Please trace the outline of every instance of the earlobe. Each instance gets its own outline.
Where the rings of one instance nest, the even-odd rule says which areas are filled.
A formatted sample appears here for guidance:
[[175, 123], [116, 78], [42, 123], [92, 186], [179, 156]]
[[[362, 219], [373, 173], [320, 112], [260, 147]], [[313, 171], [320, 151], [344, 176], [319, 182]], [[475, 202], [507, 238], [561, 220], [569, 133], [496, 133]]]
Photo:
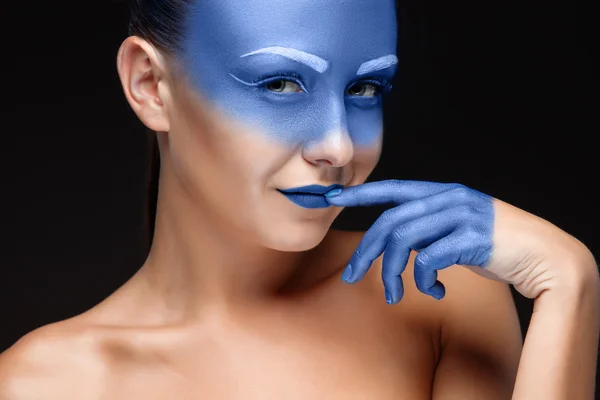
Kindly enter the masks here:
[[145, 40], [131, 35], [122, 43], [117, 56], [117, 68], [126, 98], [133, 110], [144, 125], [157, 132], [169, 132], [168, 116], [159, 89], [159, 83], [163, 85], [164, 70], [162, 61], [153, 47]]

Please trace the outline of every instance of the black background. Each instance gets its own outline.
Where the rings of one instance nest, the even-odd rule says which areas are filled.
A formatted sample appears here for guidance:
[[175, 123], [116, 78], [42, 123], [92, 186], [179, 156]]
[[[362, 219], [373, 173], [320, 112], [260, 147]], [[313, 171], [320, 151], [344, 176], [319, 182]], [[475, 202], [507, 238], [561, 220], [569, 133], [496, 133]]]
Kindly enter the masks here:
[[[116, 72], [116, 53], [127, 32], [127, 10], [124, 2], [99, 1], [24, 3], [3, 10], [1, 71], [3, 92], [0, 114], [2, 123], [3, 202], [0, 298], [0, 352], [34, 328], [81, 313], [98, 303], [129, 278], [143, 263], [148, 248], [144, 230], [145, 179], [147, 158], [144, 129], [126, 103]], [[490, 1], [405, 1], [400, 3], [399, 42], [400, 71], [386, 105], [386, 132], [383, 158], [370, 180], [391, 178], [459, 182], [499, 198], [553, 222], [588, 245], [596, 257], [600, 252], [600, 243], [596, 234], [599, 222], [595, 192], [599, 174], [595, 138], [600, 131], [592, 117], [592, 100], [598, 101], [590, 47], [584, 41], [591, 36], [593, 22], [577, 24], [575, 2]], [[383, 209], [345, 210], [335, 226], [350, 229], [367, 229]], [[529, 321], [532, 302], [515, 295], [524, 331]]]

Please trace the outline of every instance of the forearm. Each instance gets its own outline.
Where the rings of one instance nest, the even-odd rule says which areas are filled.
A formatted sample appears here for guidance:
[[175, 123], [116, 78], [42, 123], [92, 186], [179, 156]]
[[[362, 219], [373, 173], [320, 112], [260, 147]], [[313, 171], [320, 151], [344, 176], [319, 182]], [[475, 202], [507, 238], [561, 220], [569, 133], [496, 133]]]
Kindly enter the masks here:
[[568, 400], [573, 399], [586, 400], [594, 398], [595, 377], [600, 326], [600, 283], [595, 263], [592, 259], [584, 268], [578, 268], [584, 272], [559, 288], [546, 291], [535, 300], [534, 310], [526, 337], [519, 365], [513, 400], [543, 399], [548, 400]]

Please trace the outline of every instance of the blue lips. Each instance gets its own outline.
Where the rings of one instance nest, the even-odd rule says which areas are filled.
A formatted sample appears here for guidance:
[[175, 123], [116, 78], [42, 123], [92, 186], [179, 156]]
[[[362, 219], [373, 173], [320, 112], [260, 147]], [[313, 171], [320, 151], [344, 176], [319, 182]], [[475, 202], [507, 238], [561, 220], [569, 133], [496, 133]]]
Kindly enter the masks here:
[[326, 200], [324, 194], [334, 189], [343, 189], [343, 185], [338, 184], [334, 184], [329, 186], [315, 185], [311, 185], [287, 189], [278, 189], [278, 191], [288, 198], [292, 202], [297, 205], [304, 208], [326, 208], [331, 205]]

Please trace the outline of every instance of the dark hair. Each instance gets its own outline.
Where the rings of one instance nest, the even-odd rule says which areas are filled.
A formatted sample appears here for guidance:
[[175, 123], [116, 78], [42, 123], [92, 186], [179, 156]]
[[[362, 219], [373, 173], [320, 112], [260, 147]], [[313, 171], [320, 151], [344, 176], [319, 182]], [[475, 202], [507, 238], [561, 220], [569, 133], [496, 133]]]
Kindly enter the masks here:
[[162, 52], [167, 55], [173, 55], [180, 51], [185, 28], [184, 24], [186, 15], [189, 7], [194, 0], [130, 0], [130, 11], [129, 34], [143, 38], [155, 46]]
[[[180, 52], [184, 33], [184, 21], [189, 6], [193, 0], [129, 0], [129, 23], [128, 32], [130, 36], [137, 36], [146, 40], [153, 45], [166, 56], [175, 56]], [[149, 160], [147, 174], [149, 192], [148, 196], [146, 214], [149, 246], [152, 244], [156, 215], [160, 166], [160, 160], [156, 135], [154, 131], [148, 131], [148, 153]]]

